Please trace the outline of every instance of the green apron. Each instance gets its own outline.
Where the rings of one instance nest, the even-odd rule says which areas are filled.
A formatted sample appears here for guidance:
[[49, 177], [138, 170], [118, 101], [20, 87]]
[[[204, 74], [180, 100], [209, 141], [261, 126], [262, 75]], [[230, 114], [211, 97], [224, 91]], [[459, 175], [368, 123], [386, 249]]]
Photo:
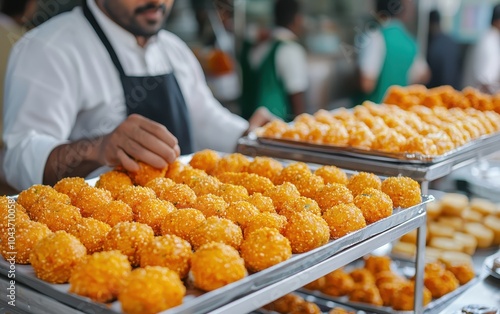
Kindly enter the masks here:
[[396, 20], [392, 20], [388, 24], [381, 28], [381, 32], [385, 41], [386, 53], [382, 68], [375, 88], [370, 94], [365, 94], [361, 95], [360, 99], [357, 99], [355, 105], [362, 103], [365, 99], [377, 103], [381, 103], [388, 88], [393, 85], [408, 86], [409, 71], [417, 55], [418, 50], [417, 43], [407, 31], [400, 21]]
[[271, 113], [284, 120], [291, 120], [293, 116], [288, 95], [283, 82], [277, 73], [275, 60], [277, 51], [280, 46], [285, 42], [279, 41], [273, 42], [270, 50], [264, 59], [258, 67], [254, 68], [250, 65], [249, 58], [253, 45], [248, 42], [244, 42], [242, 52], [240, 58], [240, 62], [242, 69], [243, 89], [240, 101], [242, 116], [248, 120], [259, 106], [266, 107]]

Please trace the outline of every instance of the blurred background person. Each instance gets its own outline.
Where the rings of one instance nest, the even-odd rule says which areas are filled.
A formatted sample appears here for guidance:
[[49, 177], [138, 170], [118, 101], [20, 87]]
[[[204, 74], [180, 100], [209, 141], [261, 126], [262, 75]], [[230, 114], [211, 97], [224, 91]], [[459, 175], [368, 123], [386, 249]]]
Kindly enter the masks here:
[[[37, 9], [37, 0], [4, 0], [0, 2], [0, 164], [3, 164], [3, 157], [4, 157], [2, 136], [3, 130], [3, 121], [2, 117], [3, 113], [4, 85], [4, 81], [7, 68], [8, 59], [14, 45], [23, 35], [29, 28], [32, 19]], [[0, 168], [0, 194], [13, 194], [15, 191], [6, 185], [2, 166]]]
[[198, 38], [203, 38], [205, 35], [207, 31], [208, 26], [207, 24], [209, 23], [208, 18], [207, 12], [208, 6], [207, 0], [190, 0], [192, 9], [195, 16], [197, 33]]
[[497, 4], [493, 9], [491, 27], [479, 40], [472, 50], [468, 57], [464, 74], [464, 86], [469, 86], [477, 88], [484, 92], [491, 93], [496, 93], [500, 92], [500, 4]]
[[359, 59], [361, 96], [356, 98], [355, 106], [365, 100], [369, 100], [378, 103], [382, 102], [387, 89], [394, 84], [404, 86], [417, 83], [427, 83], [430, 73], [427, 63], [419, 53], [419, 49], [416, 40], [406, 29], [401, 20], [404, 16], [413, 16], [412, 2], [408, 0], [376, 0], [376, 6], [377, 18], [380, 24], [380, 28], [368, 34], [360, 48]]
[[431, 77], [427, 87], [431, 88], [444, 85], [450, 85], [456, 89], [460, 89], [461, 79], [460, 74], [460, 53], [461, 49], [458, 43], [450, 36], [444, 33], [441, 27], [441, 17], [439, 11], [435, 10], [432, 10], [429, 15], [429, 37], [427, 53], [427, 60], [431, 73]]
[[[204, 27], [209, 31], [205, 32], [205, 36], [198, 37], [199, 44], [203, 46], [193, 49], [205, 73], [208, 86], [214, 95], [222, 104], [233, 112], [239, 113], [239, 107], [238, 102], [241, 95], [241, 81], [235, 49], [234, 22], [233, 16], [234, 12], [233, 0], [205, 0], [206, 7], [203, 11], [206, 16], [208, 24]], [[193, 7], [196, 13], [196, 7]]]
[[307, 64], [307, 57], [305, 49], [298, 43], [298, 39], [303, 29], [303, 18], [298, 0], [277, 0], [274, 7], [274, 23], [275, 27], [269, 39], [255, 42], [245, 41], [243, 45], [240, 58], [243, 81], [241, 102], [240, 102], [242, 115], [247, 120], [259, 106], [267, 107], [271, 113], [284, 120], [291, 120], [297, 115], [305, 112], [305, 93], [308, 87]]

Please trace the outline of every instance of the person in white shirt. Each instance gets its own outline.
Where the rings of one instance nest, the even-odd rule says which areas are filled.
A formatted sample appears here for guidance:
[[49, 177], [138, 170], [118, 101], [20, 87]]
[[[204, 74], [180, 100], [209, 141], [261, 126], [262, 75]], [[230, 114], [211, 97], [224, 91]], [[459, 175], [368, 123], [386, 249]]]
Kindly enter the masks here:
[[242, 116], [248, 118], [260, 106], [264, 106], [269, 109], [271, 113], [285, 120], [291, 120], [296, 116], [305, 112], [305, 93], [309, 84], [307, 58], [306, 51], [298, 42], [298, 38], [303, 28], [303, 20], [299, 3], [295, 0], [277, 0], [274, 7], [275, 27], [271, 38], [262, 42], [254, 43], [246, 40], [241, 51], [240, 61], [242, 70], [243, 86], [241, 101]]
[[83, 6], [53, 18], [38, 28], [26, 34], [16, 45], [17, 53], [10, 59], [7, 73], [4, 118], [4, 139], [7, 149], [3, 166], [8, 182], [17, 189], [24, 189], [38, 183], [53, 184], [65, 176], [86, 176], [99, 167], [120, 165], [130, 171], [138, 170], [137, 159], [158, 168], [164, 167], [181, 154], [187, 154], [205, 148], [228, 152], [234, 150], [238, 138], [251, 128], [261, 125], [271, 117], [266, 110], [259, 111], [248, 122], [225, 109], [214, 98], [207, 86], [200, 65], [186, 45], [177, 37], [161, 28], [175, 0], [85, 0]]
[[491, 27], [479, 40], [468, 57], [464, 74], [464, 87], [468, 86], [480, 89], [481, 91], [494, 94], [500, 92], [500, 3], [494, 7], [492, 17]]

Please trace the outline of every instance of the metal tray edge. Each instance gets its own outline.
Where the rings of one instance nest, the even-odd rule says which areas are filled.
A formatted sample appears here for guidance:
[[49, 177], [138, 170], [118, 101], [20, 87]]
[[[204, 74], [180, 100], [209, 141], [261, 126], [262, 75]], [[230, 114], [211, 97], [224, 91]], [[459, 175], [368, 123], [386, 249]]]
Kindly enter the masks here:
[[248, 137], [255, 140], [262, 145], [273, 146], [277, 146], [294, 149], [301, 149], [316, 152], [336, 154], [387, 162], [400, 162], [416, 164], [431, 164], [444, 161], [466, 152], [474, 150], [482, 146], [490, 144], [500, 140], [500, 131], [492, 134], [484, 135], [459, 147], [438, 156], [430, 156], [417, 153], [393, 153], [376, 150], [366, 150], [348, 146], [340, 146], [320, 144], [310, 143], [312, 142], [297, 141], [285, 139], [257, 136], [257, 134], [250, 134]]
[[[355, 308], [361, 310], [374, 312], [378, 313], [389, 314], [413, 314], [415, 311], [401, 311], [395, 310], [390, 307], [384, 306], [377, 306], [366, 303], [357, 302], [349, 301], [346, 296], [340, 297], [336, 297], [330, 296], [319, 291], [313, 290], [315, 291], [302, 288], [300, 291], [306, 294], [310, 294], [316, 297]], [[479, 280], [478, 275], [471, 280], [465, 284], [460, 286], [456, 289], [440, 298], [433, 300], [428, 304], [424, 308], [424, 312], [429, 313], [450, 301], [467, 290]]]

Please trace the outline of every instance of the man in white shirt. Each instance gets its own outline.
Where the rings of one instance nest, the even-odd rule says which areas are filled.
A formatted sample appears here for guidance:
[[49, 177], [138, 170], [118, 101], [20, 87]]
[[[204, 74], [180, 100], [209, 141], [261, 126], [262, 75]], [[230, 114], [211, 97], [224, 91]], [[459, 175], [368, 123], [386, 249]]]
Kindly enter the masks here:
[[468, 58], [464, 74], [464, 87], [468, 86], [480, 89], [481, 91], [489, 93], [496, 93], [500, 92], [500, 3], [494, 7], [492, 17], [491, 27], [480, 39], [473, 49]]
[[71, 12], [59, 15], [26, 35], [16, 45], [17, 53], [10, 59], [7, 73], [4, 118], [4, 139], [7, 149], [3, 166], [9, 183], [19, 190], [37, 183], [53, 184], [65, 176], [86, 176], [99, 167], [120, 165], [130, 171], [138, 170], [137, 159], [158, 168], [164, 167], [178, 156], [205, 148], [228, 152], [233, 150], [239, 137], [250, 128], [260, 125], [268, 119], [267, 111], [260, 111], [248, 122], [224, 109], [214, 98], [207, 86], [200, 65], [186, 45], [174, 35], [161, 28], [175, 0], [86, 0], [82, 10], [79, 6]]
[[299, 3], [295, 0], [277, 0], [274, 7], [274, 21], [276, 26], [270, 39], [259, 43], [245, 42], [242, 50], [240, 59], [243, 75], [243, 88], [241, 100], [242, 115], [247, 118], [260, 106], [265, 106], [275, 115], [285, 120], [292, 120], [295, 116], [305, 112], [305, 92], [308, 87], [307, 60], [306, 51], [298, 42], [298, 35], [302, 32], [303, 24]]

